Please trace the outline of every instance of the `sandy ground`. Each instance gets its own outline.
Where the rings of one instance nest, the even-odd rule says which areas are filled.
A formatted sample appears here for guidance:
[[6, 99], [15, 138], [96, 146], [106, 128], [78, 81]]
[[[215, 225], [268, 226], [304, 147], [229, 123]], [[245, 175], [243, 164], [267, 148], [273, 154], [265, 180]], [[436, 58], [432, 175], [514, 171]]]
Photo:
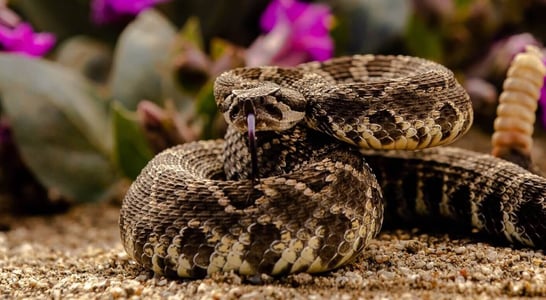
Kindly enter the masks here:
[[[242, 278], [234, 274], [222, 274], [202, 280], [174, 280], [156, 276], [141, 268], [127, 256], [119, 240], [118, 217], [119, 205], [110, 203], [72, 207], [67, 213], [50, 216], [16, 217], [12, 216], [0, 218], [0, 298], [101, 299], [123, 298], [164, 299], [287, 299], [296, 298], [319, 299], [327, 298], [344, 299], [370, 298], [387, 299], [482, 299], [527, 296], [546, 299], [546, 257], [541, 250], [515, 249], [489, 243], [486, 239], [474, 234], [467, 236], [430, 232], [425, 229], [388, 230], [379, 235], [357, 261], [341, 269], [321, 275], [298, 274], [279, 279], [267, 278]], [[489, 149], [487, 138], [474, 132], [459, 144], [485, 151]], [[546, 162], [541, 151], [537, 150], [538, 163]], [[545, 149], [542, 144], [536, 149]]]

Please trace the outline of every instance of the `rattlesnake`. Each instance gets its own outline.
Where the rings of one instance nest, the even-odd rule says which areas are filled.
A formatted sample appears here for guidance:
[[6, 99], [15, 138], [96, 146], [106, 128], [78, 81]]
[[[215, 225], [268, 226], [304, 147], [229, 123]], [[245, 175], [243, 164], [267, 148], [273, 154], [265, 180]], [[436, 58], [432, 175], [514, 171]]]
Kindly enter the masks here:
[[[303, 64], [293, 68], [267, 67], [234, 69], [219, 76], [215, 83], [215, 98], [229, 125], [225, 140], [198, 141], [167, 149], [150, 161], [129, 189], [122, 205], [120, 220], [121, 237], [126, 250], [139, 263], [159, 274], [184, 277], [203, 277], [220, 271], [234, 271], [243, 275], [269, 274], [276, 275], [299, 272], [323, 272], [346, 264], [359, 255], [381, 228], [385, 207], [386, 217], [405, 218], [428, 216], [444, 217], [492, 234], [509, 242], [538, 247], [545, 247], [546, 180], [513, 164], [493, 157], [455, 148], [441, 147], [416, 151], [388, 150], [393, 149], [411, 150], [450, 143], [467, 131], [472, 122], [472, 111], [468, 96], [449, 70], [438, 64], [414, 57], [361, 55]], [[256, 156], [252, 156], [249, 147], [256, 149]], [[253, 142], [254, 124], [257, 138]]]

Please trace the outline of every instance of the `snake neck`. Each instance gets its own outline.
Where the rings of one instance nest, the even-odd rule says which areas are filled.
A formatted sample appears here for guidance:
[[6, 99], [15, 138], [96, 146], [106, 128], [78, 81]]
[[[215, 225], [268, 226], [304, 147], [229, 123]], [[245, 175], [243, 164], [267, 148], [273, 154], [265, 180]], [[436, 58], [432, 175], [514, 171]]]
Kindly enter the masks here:
[[264, 131], [256, 132], [255, 141], [255, 145], [257, 170], [253, 171], [252, 163], [251, 146], [247, 135], [229, 127], [225, 137], [225, 144], [223, 154], [225, 175], [227, 180], [240, 180], [256, 178], [263, 178], [285, 174], [289, 173], [301, 167], [313, 159], [337, 148], [346, 148], [350, 146], [343, 145], [333, 138], [323, 133], [306, 128], [301, 125], [298, 125], [288, 130], [280, 132], [270, 131]]

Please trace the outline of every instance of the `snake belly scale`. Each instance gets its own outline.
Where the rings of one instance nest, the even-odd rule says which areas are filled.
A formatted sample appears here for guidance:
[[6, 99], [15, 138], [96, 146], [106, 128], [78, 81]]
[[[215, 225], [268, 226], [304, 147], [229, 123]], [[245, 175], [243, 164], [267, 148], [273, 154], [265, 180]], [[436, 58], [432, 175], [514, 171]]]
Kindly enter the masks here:
[[[192, 142], [165, 150], [148, 163], [125, 196], [120, 215], [121, 238], [126, 250], [137, 262], [159, 274], [199, 278], [218, 272], [233, 271], [243, 275], [267, 274], [278, 275], [300, 272], [323, 272], [346, 264], [359, 255], [381, 228], [384, 202], [395, 213], [404, 215], [411, 211], [419, 215], [438, 213], [449, 218], [461, 214], [467, 217], [463, 221], [511, 241], [533, 246], [542, 245], [543, 226], [525, 227], [506, 219], [490, 221], [486, 204], [501, 208], [495, 217], [502, 217], [502, 210], [526, 195], [514, 193], [514, 199], [504, 199], [497, 191], [517, 188], [504, 177], [497, 186], [490, 172], [484, 175], [494, 194], [478, 197], [480, 187], [471, 182], [482, 175], [474, 170], [486, 172], [492, 167], [501, 172], [506, 162], [492, 158], [482, 166], [480, 160], [472, 160], [478, 154], [464, 152], [473, 162], [456, 166], [457, 150], [434, 149], [437, 160], [426, 159], [426, 151], [377, 151], [363, 155], [361, 151], [394, 149], [407, 150], [421, 149], [450, 143], [467, 131], [472, 121], [471, 105], [468, 96], [449, 70], [438, 64], [416, 57], [363, 55], [309, 63], [290, 68], [268, 67], [234, 69], [219, 76], [215, 83], [215, 99], [229, 126], [224, 140]], [[249, 180], [252, 171], [246, 135], [249, 106], [256, 117], [258, 167], [258, 182]], [[403, 174], [421, 174], [427, 170], [434, 170], [437, 180], [422, 175], [401, 184], [389, 161], [413, 162], [399, 166], [410, 168]], [[382, 187], [405, 187], [414, 183], [413, 194], [388, 192], [383, 200]], [[530, 200], [536, 218], [544, 216], [543, 191], [539, 198]], [[458, 188], [449, 188], [443, 178], [446, 171], [450, 180], [459, 180]], [[524, 183], [545, 187], [541, 176]], [[406, 209], [392, 209], [391, 199]], [[365, 160], [366, 155], [370, 155], [374, 173]], [[426, 181], [432, 185], [432, 193], [427, 192]], [[402, 199], [401, 194], [413, 199]], [[525, 170], [515, 169], [525, 175]]]

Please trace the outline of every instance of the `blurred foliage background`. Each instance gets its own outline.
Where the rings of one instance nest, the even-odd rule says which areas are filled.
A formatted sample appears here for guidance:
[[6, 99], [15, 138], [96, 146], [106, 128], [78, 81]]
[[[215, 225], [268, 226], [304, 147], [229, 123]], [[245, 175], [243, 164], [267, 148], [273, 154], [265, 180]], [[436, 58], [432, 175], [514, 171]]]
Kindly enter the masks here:
[[529, 44], [540, 46], [546, 39], [546, 0], [415, 0], [411, 1], [377, 0], [302, 1], [290, 0], [150, 0], [134, 1], [112, 0], [0, 0], [0, 198], [0, 209], [27, 212], [43, 212], [73, 203], [118, 198], [154, 154], [170, 146], [198, 139], [221, 138], [226, 125], [217, 113], [212, 91], [213, 79], [223, 71], [236, 67], [272, 64], [288, 66], [315, 59], [322, 60], [334, 56], [365, 53], [404, 54], [432, 59], [452, 69], [471, 95], [475, 109], [477, 127], [491, 132], [498, 97], [506, 70], [513, 56]]

